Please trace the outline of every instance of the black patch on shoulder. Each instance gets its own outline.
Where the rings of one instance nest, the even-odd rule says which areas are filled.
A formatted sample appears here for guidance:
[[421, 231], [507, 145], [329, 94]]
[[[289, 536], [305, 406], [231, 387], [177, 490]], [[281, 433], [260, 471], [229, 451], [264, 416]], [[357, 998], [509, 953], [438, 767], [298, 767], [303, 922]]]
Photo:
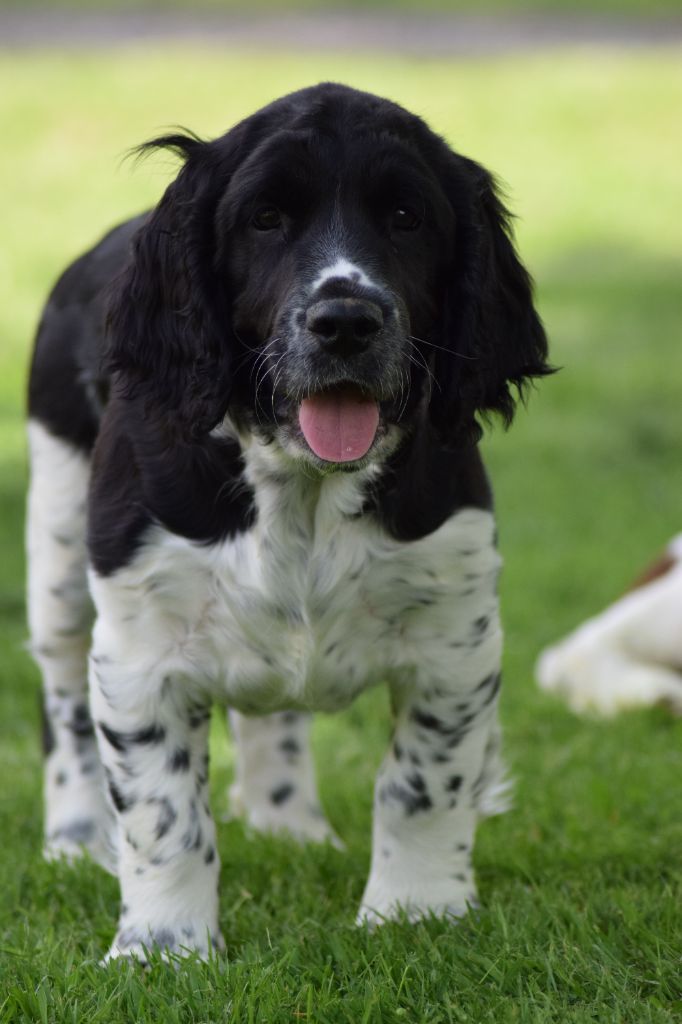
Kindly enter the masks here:
[[28, 400], [29, 417], [42, 423], [50, 432], [85, 452], [91, 451], [97, 433], [99, 417], [108, 393], [108, 382], [102, 367], [106, 291], [111, 282], [122, 270], [129, 258], [132, 237], [144, 218], [138, 217], [119, 226], [109, 233], [93, 248], [71, 264], [58, 280], [48, 299], [38, 328], [29, 379]]
[[88, 543], [91, 560], [96, 572], [106, 576], [125, 566], [134, 556], [149, 526], [157, 522], [173, 533], [203, 543], [215, 543], [248, 530], [256, 516], [253, 492], [243, 476], [243, 462], [238, 442], [207, 435], [191, 442], [179, 436], [168, 416], [142, 408], [141, 401], [113, 396], [106, 410], [94, 454], [89, 508]]
[[367, 496], [364, 511], [373, 514], [395, 539], [403, 541], [417, 540], [435, 531], [460, 508], [471, 507], [492, 511], [492, 493], [480, 454], [475, 444], [466, 443], [459, 447], [448, 446], [437, 437], [433, 427], [424, 414], [418, 423], [414, 432], [390, 459], [378, 481], [374, 482]]

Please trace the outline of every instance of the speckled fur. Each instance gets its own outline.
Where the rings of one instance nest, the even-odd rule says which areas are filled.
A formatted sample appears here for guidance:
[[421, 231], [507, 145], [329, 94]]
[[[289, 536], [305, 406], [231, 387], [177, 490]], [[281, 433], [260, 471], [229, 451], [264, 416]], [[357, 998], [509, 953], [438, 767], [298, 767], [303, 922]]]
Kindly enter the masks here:
[[[356, 519], [366, 477], [379, 472], [375, 465], [353, 475], [336, 474], [315, 481], [304, 473], [282, 473], [286, 455], [254, 441], [246, 461], [261, 512], [256, 527], [234, 540], [207, 547], [155, 529], [130, 565], [107, 578], [91, 573], [90, 584], [98, 613], [90, 659], [91, 707], [117, 828], [115, 838], [123, 911], [110, 956], [138, 954], [152, 944], [207, 953], [209, 942], [219, 947], [216, 883], [219, 868], [214, 827], [206, 797], [208, 711], [214, 701], [232, 706], [239, 751], [239, 805], [254, 828], [289, 831], [302, 838], [334, 838], [319, 808], [308, 746], [307, 717], [294, 711], [342, 709], [365, 688], [388, 680], [397, 712], [395, 736], [377, 778], [372, 866], [359, 918], [376, 923], [405, 909], [412, 918], [430, 912], [459, 915], [476, 900], [470, 853], [477, 814], [503, 809], [501, 800], [485, 807], [502, 778], [496, 758], [496, 711], [501, 643], [496, 591], [499, 563], [491, 513], [464, 508], [432, 535], [409, 545], [389, 539], [372, 520]], [[82, 845], [100, 859], [111, 817], [103, 800], [89, 811], [89, 827], [69, 843], [69, 854]], [[71, 813], [55, 790], [48, 791], [48, 820]], [[51, 612], [57, 621], [69, 614], [71, 592], [63, 592]], [[72, 772], [71, 753], [60, 748], [60, 764]], [[40, 617], [38, 587], [32, 602], [34, 623]], [[261, 776], [247, 770], [249, 763], [262, 765]], [[35, 494], [42, 466], [34, 462]], [[261, 720], [239, 715], [272, 712]], [[41, 529], [34, 518], [32, 537]]]

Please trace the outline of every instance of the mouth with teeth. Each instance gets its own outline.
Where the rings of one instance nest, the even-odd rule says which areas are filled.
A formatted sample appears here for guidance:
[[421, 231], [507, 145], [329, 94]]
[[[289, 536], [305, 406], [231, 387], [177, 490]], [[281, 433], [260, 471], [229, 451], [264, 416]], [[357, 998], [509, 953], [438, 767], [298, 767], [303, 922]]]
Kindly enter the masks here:
[[308, 446], [316, 456], [326, 462], [343, 463], [359, 460], [367, 454], [375, 441], [380, 422], [379, 406], [377, 400], [362, 392], [360, 388], [352, 384], [341, 384], [312, 394], [303, 400], [298, 410], [298, 421], [303, 436]]

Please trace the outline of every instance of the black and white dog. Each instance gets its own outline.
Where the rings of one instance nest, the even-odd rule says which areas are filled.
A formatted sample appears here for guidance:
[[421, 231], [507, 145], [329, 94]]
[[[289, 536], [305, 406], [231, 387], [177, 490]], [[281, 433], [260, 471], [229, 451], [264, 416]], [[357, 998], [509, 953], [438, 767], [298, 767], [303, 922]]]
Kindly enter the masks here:
[[[122, 917], [109, 956], [140, 956], [153, 945], [174, 952], [221, 947], [216, 890], [219, 862], [207, 795], [209, 710], [214, 702], [228, 706], [238, 749], [237, 802], [253, 826], [317, 840], [333, 836], [320, 811], [308, 745], [309, 711], [343, 708], [366, 687], [388, 682], [395, 716], [394, 735], [376, 784], [372, 865], [358, 920], [377, 923], [397, 916], [460, 915], [476, 900], [471, 855], [476, 818], [500, 808], [504, 791], [496, 713], [502, 643], [496, 589], [499, 567], [490, 489], [477, 448], [477, 414], [513, 415], [511, 388], [547, 372], [545, 334], [533, 307], [530, 279], [513, 251], [507, 215], [484, 168], [452, 152], [422, 121], [391, 102], [338, 85], [324, 84], [283, 97], [210, 143], [179, 133], [148, 143], [180, 152], [185, 164], [152, 213], [118, 227], [64, 273], [49, 299], [38, 333], [30, 385], [29, 609], [32, 647], [45, 683], [46, 856], [77, 855], [85, 849], [119, 875]], [[91, 641], [91, 598], [97, 612]]]

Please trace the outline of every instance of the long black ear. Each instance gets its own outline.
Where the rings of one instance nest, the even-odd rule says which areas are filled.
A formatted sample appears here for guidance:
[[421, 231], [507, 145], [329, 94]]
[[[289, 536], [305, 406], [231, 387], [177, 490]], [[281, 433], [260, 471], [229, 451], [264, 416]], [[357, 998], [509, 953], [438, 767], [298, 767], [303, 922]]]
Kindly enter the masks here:
[[226, 302], [211, 272], [214, 243], [214, 210], [225, 184], [212, 145], [189, 135], [168, 135], [145, 144], [137, 152], [161, 148], [171, 149], [186, 159], [183, 168], [134, 238], [132, 260], [111, 289], [107, 315], [107, 368], [116, 375], [117, 389], [127, 396], [142, 398], [145, 408], [167, 413], [169, 421], [188, 437], [202, 435], [221, 419], [229, 400], [230, 370], [229, 318], [224, 307]]
[[547, 341], [544, 329], [534, 306], [531, 280], [514, 249], [510, 215], [498, 196], [492, 176], [478, 164], [460, 157], [450, 159], [447, 190], [455, 215], [455, 233], [452, 263], [445, 286], [444, 304], [433, 371], [438, 385], [432, 392], [431, 418], [444, 437], [454, 440], [464, 431], [480, 434], [474, 416], [499, 413], [507, 426], [513, 418], [517, 396], [523, 397], [525, 388], [532, 379], [554, 372], [547, 362]]

